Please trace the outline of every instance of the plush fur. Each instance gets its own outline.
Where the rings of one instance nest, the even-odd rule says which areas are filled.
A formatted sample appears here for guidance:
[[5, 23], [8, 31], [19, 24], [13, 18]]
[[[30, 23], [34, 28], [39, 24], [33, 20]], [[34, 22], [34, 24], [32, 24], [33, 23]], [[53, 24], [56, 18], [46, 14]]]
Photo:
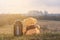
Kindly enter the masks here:
[[[29, 29], [29, 28], [26, 29], [26, 35], [40, 34], [40, 28], [37, 28], [41, 26], [37, 26], [35, 25], [35, 26], [29, 26], [32, 27], [32, 28]], [[28, 29], [28, 30], [27, 30]]]
[[40, 27], [41, 26], [37, 25], [37, 19], [33, 18], [29, 17], [31, 18], [24, 19], [23, 22], [24, 27], [23, 30], [23, 34], [30, 35], [35, 34], [39, 34], [40, 32]]

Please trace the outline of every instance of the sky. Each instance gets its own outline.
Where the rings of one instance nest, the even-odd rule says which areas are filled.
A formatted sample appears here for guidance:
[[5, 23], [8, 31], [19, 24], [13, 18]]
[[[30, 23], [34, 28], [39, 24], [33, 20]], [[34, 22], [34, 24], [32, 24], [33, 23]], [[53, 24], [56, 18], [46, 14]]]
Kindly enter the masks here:
[[29, 11], [34, 10], [45, 11], [45, 10], [49, 12], [50, 13], [60, 13], [60, 0], [0, 0], [0, 13], [27, 13]]

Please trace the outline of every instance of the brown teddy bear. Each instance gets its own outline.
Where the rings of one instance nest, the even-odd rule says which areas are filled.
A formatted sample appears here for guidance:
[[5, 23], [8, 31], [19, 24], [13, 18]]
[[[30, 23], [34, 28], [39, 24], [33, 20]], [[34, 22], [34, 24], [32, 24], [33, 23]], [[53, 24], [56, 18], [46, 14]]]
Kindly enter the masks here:
[[40, 34], [40, 27], [41, 26], [37, 25], [37, 19], [30, 17], [23, 20], [23, 34], [30, 35], [36, 34]]

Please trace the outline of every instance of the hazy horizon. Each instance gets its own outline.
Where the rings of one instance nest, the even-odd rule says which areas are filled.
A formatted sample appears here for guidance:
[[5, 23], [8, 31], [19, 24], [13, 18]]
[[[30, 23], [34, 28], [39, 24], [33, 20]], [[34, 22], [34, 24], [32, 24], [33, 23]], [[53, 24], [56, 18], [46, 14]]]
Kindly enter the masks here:
[[29, 11], [33, 10], [44, 11], [48, 11], [50, 13], [60, 13], [60, 0], [0, 0], [0, 13], [27, 13]]

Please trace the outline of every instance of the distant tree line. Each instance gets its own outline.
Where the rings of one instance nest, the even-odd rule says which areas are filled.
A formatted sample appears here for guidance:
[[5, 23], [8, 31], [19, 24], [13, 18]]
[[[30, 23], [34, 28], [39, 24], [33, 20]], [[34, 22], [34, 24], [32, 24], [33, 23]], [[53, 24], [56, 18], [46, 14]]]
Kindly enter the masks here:
[[29, 11], [27, 16], [31, 16], [37, 18], [39, 20], [51, 20], [60, 21], [60, 13], [50, 13], [47, 11], [46, 10], [44, 11], [32, 10], [33, 11]]
[[35, 18], [37, 18], [39, 20], [51, 20], [60, 21], [60, 16], [35, 16]]

